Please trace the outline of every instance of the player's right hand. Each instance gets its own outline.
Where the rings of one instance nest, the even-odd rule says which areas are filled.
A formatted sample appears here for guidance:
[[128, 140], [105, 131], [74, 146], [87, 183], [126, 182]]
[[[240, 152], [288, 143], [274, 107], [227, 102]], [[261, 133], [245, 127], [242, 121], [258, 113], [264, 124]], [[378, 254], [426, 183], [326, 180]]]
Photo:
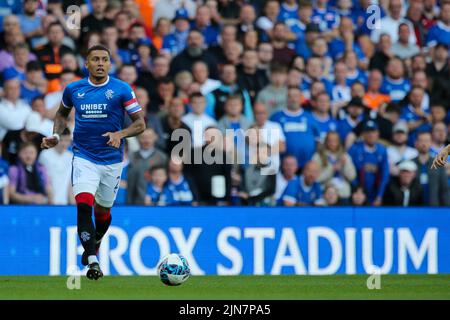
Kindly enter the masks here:
[[49, 136], [51, 137], [44, 137], [41, 144], [41, 148], [43, 149], [47, 149], [55, 147], [58, 143], [59, 142], [57, 137], [53, 136]]
[[449, 153], [448, 147], [445, 147], [435, 158], [433, 161], [431, 168], [433, 169], [437, 169], [438, 167], [442, 167], [446, 164]]

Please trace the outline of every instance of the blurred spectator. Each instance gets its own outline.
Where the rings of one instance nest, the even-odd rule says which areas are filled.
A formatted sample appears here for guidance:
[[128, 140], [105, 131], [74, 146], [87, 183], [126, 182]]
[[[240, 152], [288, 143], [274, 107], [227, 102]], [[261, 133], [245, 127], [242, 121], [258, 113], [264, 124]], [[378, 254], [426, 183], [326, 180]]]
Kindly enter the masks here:
[[324, 37], [331, 39], [335, 37], [338, 33], [339, 16], [337, 14], [335, 10], [329, 7], [329, 0], [316, 0], [315, 5], [311, 19], [312, 22], [318, 24]]
[[192, 73], [194, 81], [199, 84], [200, 88], [200, 92], [205, 96], [220, 87], [221, 83], [219, 80], [210, 79], [209, 74], [208, 65], [202, 61], [198, 61], [193, 64], [192, 69]]
[[200, 205], [223, 205], [228, 203], [230, 199], [231, 181], [231, 166], [224, 161], [227, 157], [223, 143], [223, 138], [221, 133], [216, 127], [208, 127], [204, 133], [204, 145], [195, 148], [188, 154], [184, 155], [183, 162], [185, 165], [184, 171], [186, 175], [196, 185], [198, 193], [198, 200]]
[[240, 165], [238, 173], [240, 182], [240, 186], [238, 195], [242, 205], [257, 206], [267, 206], [273, 204], [273, 195], [275, 191], [276, 176], [273, 174], [267, 174], [264, 170], [270, 168], [270, 146], [264, 142], [256, 127], [251, 128], [253, 134], [249, 134], [247, 141], [247, 153], [248, 157], [246, 162]]
[[431, 146], [431, 156], [434, 157], [439, 153], [446, 144], [448, 139], [448, 131], [445, 124], [443, 122], [439, 122], [434, 124], [431, 130], [431, 135], [432, 139]]
[[286, 106], [287, 102], [287, 70], [286, 66], [274, 64], [271, 68], [270, 73], [270, 83], [261, 90], [257, 95], [256, 102], [262, 103], [269, 108], [270, 115], [280, 110]]
[[223, 66], [221, 73], [221, 85], [207, 96], [208, 103], [206, 112], [209, 116], [214, 117], [217, 121], [223, 116], [225, 112], [224, 105], [226, 100], [229, 95], [240, 95], [242, 99], [243, 103], [243, 109], [242, 111], [244, 115], [249, 121], [253, 120], [253, 115], [251, 101], [249, 94], [245, 89], [240, 88], [237, 82], [237, 76], [236, 67], [231, 64], [227, 64]]
[[271, 42], [274, 49], [273, 56], [273, 62], [278, 63], [284, 65], [289, 65], [292, 61], [296, 54], [295, 50], [294, 50], [288, 46], [288, 37], [287, 33], [288, 31], [286, 25], [282, 22], [278, 22], [274, 25], [272, 33]]
[[378, 142], [379, 138], [379, 133], [377, 124], [371, 119], [364, 124], [362, 135], [362, 141], [354, 144], [349, 150], [349, 154], [354, 162], [357, 173], [357, 177], [355, 181], [356, 185], [363, 187], [364, 193], [366, 194], [369, 205], [380, 206], [382, 203], [384, 192], [389, 180], [389, 167], [386, 148]]
[[61, 73], [60, 80], [61, 90], [56, 91], [45, 95], [44, 101], [47, 112], [47, 117], [52, 119], [55, 115], [60, 105], [62, 98], [63, 92], [66, 86], [70, 83], [76, 80], [76, 75], [73, 70], [65, 69]]
[[130, 164], [128, 170], [128, 179], [127, 202], [129, 204], [143, 205], [145, 201], [146, 187], [146, 182], [145, 173], [151, 168], [158, 166], [165, 166], [167, 161], [167, 157], [165, 154], [154, 147], [157, 137], [153, 129], [147, 128], [142, 134], [138, 136], [140, 148], [138, 151], [130, 155]]
[[173, 56], [175, 56], [179, 53], [185, 49], [186, 44], [190, 26], [189, 25], [189, 19], [187, 10], [183, 8], [179, 8], [176, 12], [173, 22], [175, 27], [173, 32], [164, 36], [162, 47], [162, 50], [169, 53]]
[[392, 47], [392, 41], [391, 37], [387, 34], [382, 34], [380, 37], [378, 42], [374, 42], [377, 44], [377, 48], [375, 54], [371, 57], [369, 65], [369, 70], [377, 69], [381, 71], [384, 76], [385, 72], [385, 68], [390, 59], [393, 58]]
[[279, 123], [272, 121], [268, 120], [269, 116], [268, 111], [265, 105], [261, 103], [256, 103], [254, 107], [255, 121], [253, 125], [254, 128], [258, 129], [258, 133], [262, 135], [261, 142], [266, 144], [270, 146], [270, 159], [271, 167], [278, 169], [280, 165], [280, 155], [286, 151], [286, 139], [282, 128]]
[[386, 69], [386, 75], [382, 83], [380, 90], [383, 94], [388, 94], [393, 102], [397, 102], [402, 100], [407, 94], [410, 91], [411, 87], [409, 80], [405, 78], [405, 74], [404, 65], [401, 59], [397, 58], [391, 58], [387, 64]]
[[350, 144], [347, 144], [347, 137], [358, 124], [363, 120], [365, 107], [361, 99], [359, 98], [354, 98], [347, 104], [346, 109], [344, 114], [342, 118], [338, 120], [337, 127], [337, 131], [342, 142], [346, 147]]
[[39, 157], [39, 163], [44, 166], [51, 182], [53, 193], [54, 204], [59, 205], [75, 204], [75, 200], [72, 194], [71, 177], [71, 162], [74, 154], [68, 150], [71, 143], [71, 136], [70, 132], [66, 130], [60, 137], [60, 141], [54, 148], [42, 151]]
[[182, 121], [189, 127], [192, 133], [192, 144], [194, 148], [201, 147], [204, 143], [203, 139], [205, 130], [209, 127], [216, 125], [216, 121], [205, 113], [206, 104], [206, 100], [204, 96], [200, 93], [193, 93], [190, 97], [190, 104], [192, 111], [182, 117]]
[[[420, 1], [410, 1], [409, 6], [407, 10], [406, 17], [411, 23], [413, 28], [412, 32], [413, 31], [416, 36], [418, 46], [421, 47], [425, 44], [425, 35], [428, 28], [426, 28], [424, 22], [422, 18], [422, 12], [424, 12], [424, 4]], [[434, 1], [436, 0], [431, 0]]]
[[392, 45], [392, 53], [396, 56], [402, 59], [408, 59], [417, 54], [420, 53], [420, 50], [416, 43], [409, 43], [410, 36], [410, 32], [412, 31], [407, 23], [402, 22], [398, 28], [398, 41]]
[[195, 0], [167, 0], [163, 1], [156, 1], [153, 12], [153, 22], [156, 23], [160, 17], [166, 17], [169, 19], [173, 19], [175, 16], [178, 8], [183, 7], [187, 10], [189, 17], [191, 18], [195, 16], [196, 4]]
[[[324, 76], [324, 72], [322, 64], [320, 59], [316, 57], [312, 57], [307, 60], [306, 67], [306, 75], [304, 75], [301, 89], [304, 94], [308, 94], [308, 91], [312, 89], [311, 87], [313, 82], [318, 81], [322, 82], [325, 86], [325, 90], [330, 96], [332, 93], [332, 83]], [[309, 100], [313, 95], [312, 91], [309, 96], [306, 96]]]
[[409, 36], [409, 43], [416, 44], [417, 40], [414, 31], [414, 29], [410, 21], [406, 20], [403, 16], [403, 6], [404, 4], [402, 0], [390, 0], [388, 6], [388, 11], [387, 15], [380, 20], [376, 25], [380, 27], [376, 28], [372, 31], [371, 38], [374, 43], [377, 43], [381, 35], [386, 33], [390, 36], [393, 43], [396, 43], [398, 39], [398, 32], [400, 24], [404, 23], [407, 24], [410, 29]]
[[0, 140], [0, 205], [10, 204], [9, 203], [9, 176], [8, 178], [9, 165], [7, 161], [2, 158], [2, 143]]
[[2, 140], [8, 130], [22, 130], [25, 126], [25, 122], [27, 118], [31, 111], [30, 106], [23, 100], [19, 99], [20, 93], [20, 81], [17, 79], [11, 79], [4, 82], [4, 95], [0, 102], [0, 140]]
[[282, 110], [275, 113], [270, 117], [271, 121], [279, 124], [282, 128], [286, 141], [286, 153], [288, 153], [296, 156], [300, 168], [303, 168], [307, 162], [311, 159], [316, 149], [316, 143], [320, 137], [320, 131], [315, 120], [310, 112], [304, 110], [300, 104], [301, 93], [299, 89], [291, 87], [288, 91], [287, 100], [287, 107]]
[[328, 131], [337, 131], [337, 123], [335, 119], [331, 115], [331, 108], [330, 99], [329, 95], [325, 92], [321, 92], [313, 97], [312, 102], [312, 116], [316, 123], [316, 126], [319, 131], [319, 135], [318, 139], [322, 144]]
[[389, 103], [391, 99], [389, 95], [381, 93], [380, 91], [383, 79], [382, 73], [378, 69], [374, 69], [369, 73], [368, 80], [368, 87], [367, 91], [364, 96], [364, 104], [368, 107], [374, 110], [378, 110], [383, 104]]
[[317, 204], [315, 205], [328, 206], [338, 206], [342, 205], [342, 202], [339, 196], [338, 189], [335, 185], [331, 184], [325, 186], [323, 193], [323, 198], [315, 203]]
[[108, 0], [91, 0], [92, 12], [81, 20], [80, 37], [80, 43], [82, 43], [85, 36], [89, 33], [93, 31], [102, 31], [103, 28], [109, 24], [112, 24], [113, 22], [105, 16], [108, 3]]
[[431, 144], [431, 135], [427, 132], [422, 132], [417, 135], [415, 145], [418, 151], [418, 157], [414, 159], [414, 161], [418, 168], [417, 173], [423, 192], [423, 196], [424, 204], [428, 206], [441, 206], [446, 207], [450, 206], [450, 198], [448, 181], [445, 169], [441, 167], [434, 170], [430, 168], [433, 160], [430, 154]]
[[191, 144], [191, 130], [182, 120], [185, 110], [183, 102], [180, 98], [175, 98], [170, 101], [167, 115], [162, 118], [161, 122], [163, 134], [164, 145], [166, 146], [165, 153], [171, 157], [173, 148], [178, 144], [178, 141], [171, 140], [173, 136], [175, 138], [179, 136], [175, 132], [182, 133], [183, 130], [189, 137], [189, 144]]
[[196, 205], [198, 197], [196, 187], [193, 181], [191, 180], [183, 174], [183, 163], [181, 158], [171, 158], [168, 163], [168, 176], [167, 187], [171, 194], [171, 205], [185, 206]]
[[448, 46], [450, 45], [450, 2], [443, 2], [440, 9], [440, 15], [438, 20], [429, 30], [427, 36], [427, 47], [434, 47], [438, 43], [442, 43]]
[[43, 75], [43, 70], [41, 64], [37, 61], [31, 61], [26, 64], [26, 73], [24, 78], [21, 84], [21, 91], [20, 98], [25, 100], [29, 105], [33, 99], [46, 93], [47, 93], [47, 81]]
[[399, 164], [405, 161], [415, 159], [418, 155], [418, 151], [414, 148], [407, 146], [408, 136], [408, 128], [406, 124], [402, 121], [395, 124], [393, 128], [393, 134], [392, 139], [393, 145], [387, 148], [387, 152], [389, 164], [390, 176], [398, 176], [399, 172]]
[[[62, 70], [61, 62], [61, 58], [65, 53], [72, 52], [72, 49], [67, 46], [63, 44], [64, 34], [64, 30], [62, 26], [59, 22], [54, 22], [49, 25], [47, 32], [48, 43], [40, 46], [35, 49], [37, 57], [41, 61], [44, 66], [45, 77], [49, 80], [57, 80], [49, 83], [49, 88], [51, 92], [59, 90], [59, 84], [58, 79]], [[105, 0], [95, 0], [98, 1], [107, 1]]]
[[274, 196], [275, 202], [276, 200], [277, 205], [282, 205], [282, 201], [281, 197], [283, 194], [287, 186], [290, 181], [297, 178], [298, 166], [296, 157], [288, 154], [283, 157], [283, 158], [280, 170], [276, 177], [276, 188]]
[[399, 176], [391, 179], [386, 189], [383, 200], [383, 205], [388, 206], [401, 206], [405, 207], [414, 206], [423, 206], [423, 192], [419, 182], [416, 178], [417, 170], [417, 165], [412, 161], [405, 161], [399, 164]]
[[25, 43], [20, 43], [15, 46], [13, 50], [13, 54], [14, 64], [10, 67], [6, 68], [3, 72], [3, 80], [6, 80], [14, 78], [19, 78], [22, 82], [25, 78], [25, 74], [27, 62], [29, 61], [30, 55], [29, 46]]
[[299, 178], [291, 180], [288, 184], [282, 196], [283, 204], [285, 206], [311, 206], [321, 199], [322, 195], [322, 190], [320, 184], [317, 180], [319, 173], [319, 169], [318, 165], [313, 161], [309, 161], [304, 167], [302, 175]]
[[186, 70], [191, 71], [193, 63], [197, 61], [204, 61], [208, 66], [211, 78], [218, 79], [218, 75], [217, 62], [216, 58], [204, 49], [204, 37], [199, 31], [195, 30], [191, 30], [188, 35], [186, 48], [177, 55], [173, 59], [170, 66], [170, 74], [172, 77], [181, 71]]
[[363, 187], [357, 187], [353, 193], [352, 194], [352, 206], [364, 206], [368, 205], [367, 201], [367, 197], [364, 191]]
[[219, 129], [224, 135], [227, 129], [231, 129], [235, 132], [235, 136], [237, 135], [237, 131], [241, 129], [245, 131], [250, 127], [251, 123], [242, 115], [243, 103], [242, 98], [238, 95], [229, 95], [225, 103], [225, 113], [223, 117], [218, 121], [217, 125]]
[[217, 44], [212, 44], [208, 49], [209, 52], [216, 57], [218, 64], [221, 65], [225, 64], [227, 61], [225, 54], [225, 49], [228, 44], [236, 42], [237, 38], [237, 30], [235, 25], [227, 24], [222, 27], [218, 42]]
[[334, 185], [338, 191], [339, 198], [349, 200], [351, 196], [351, 184], [356, 177], [357, 173], [351, 158], [342, 145], [340, 141], [338, 133], [330, 130], [326, 136], [323, 144], [313, 156], [312, 160], [317, 163], [320, 173], [317, 180], [323, 187], [330, 184]]
[[192, 24], [192, 28], [200, 31], [203, 35], [205, 42], [207, 46], [217, 43], [219, 33], [214, 25], [213, 27], [212, 21], [211, 10], [209, 6], [205, 5], [202, 5], [197, 7], [195, 18]]
[[436, 79], [438, 77], [444, 77], [448, 75], [449, 71], [449, 64], [448, 60], [449, 56], [449, 46], [438, 42], [434, 48], [433, 53], [431, 56], [431, 60], [426, 66], [426, 75], [432, 79]]
[[409, 104], [402, 109], [401, 119], [407, 122], [408, 127], [409, 131], [409, 135], [408, 144], [412, 146], [418, 131], [427, 131], [431, 128], [429, 122], [430, 118], [429, 113], [422, 108], [422, 103], [424, 96], [424, 90], [419, 87], [413, 87], [409, 94]]
[[50, 180], [49, 179], [46, 170], [43, 166], [36, 162], [37, 158], [37, 148], [32, 142], [26, 142], [21, 145], [19, 149], [19, 160], [16, 165], [11, 166], [9, 169], [9, 178], [10, 182], [9, 189], [10, 199], [11, 203], [20, 204], [53, 204], [53, 193]]
[[32, 111], [34, 111], [30, 115], [27, 120], [32, 116], [36, 117], [36, 127], [39, 129], [36, 132], [43, 136], [50, 136], [53, 134], [53, 130], [54, 122], [47, 117], [47, 112], [45, 106], [44, 100], [44, 96], [41, 95], [34, 98], [31, 102]]
[[173, 82], [170, 78], [166, 77], [167, 78], [160, 78], [156, 86], [156, 91], [155, 96], [151, 97], [150, 100], [149, 108], [147, 112], [161, 116], [165, 115], [171, 100], [175, 97], [175, 86]]
[[263, 42], [258, 45], [258, 51], [257, 49], [259, 62], [258, 65], [258, 69], [265, 71], [267, 76], [269, 75], [270, 67], [273, 57], [273, 48], [271, 44], [269, 43], [263, 43]]
[[350, 87], [347, 83], [347, 65], [343, 62], [337, 62], [334, 66], [334, 81], [332, 91], [332, 96], [331, 96], [333, 104], [333, 114], [336, 115], [339, 109], [346, 105], [351, 99], [351, 92]]
[[241, 88], [246, 89], [250, 96], [252, 104], [254, 103], [259, 92], [268, 84], [268, 80], [266, 72], [258, 68], [259, 61], [257, 52], [253, 50], [247, 50], [243, 52], [242, 60], [242, 64], [238, 68], [238, 84]]
[[164, 206], [172, 203], [172, 195], [169, 189], [166, 184], [167, 180], [167, 172], [165, 166], [156, 166], [149, 169], [149, 176], [150, 178], [147, 184], [147, 188], [145, 198], [145, 205], [150, 206]]
[[41, 16], [37, 14], [37, 11], [39, 3], [37, 0], [23, 0], [23, 14], [18, 15], [19, 21], [20, 21], [21, 29], [27, 39], [31, 41], [34, 37], [42, 35], [41, 22]]
[[140, 72], [137, 80], [136, 84], [145, 88], [149, 94], [151, 101], [157, 96], [157, 84], [162, 80], [167, 78], [169, 71], [169, 60], [166, 56], [159, 55], [154, 58], [152, 62], [152, 65], [150, 73], [144, 70]]

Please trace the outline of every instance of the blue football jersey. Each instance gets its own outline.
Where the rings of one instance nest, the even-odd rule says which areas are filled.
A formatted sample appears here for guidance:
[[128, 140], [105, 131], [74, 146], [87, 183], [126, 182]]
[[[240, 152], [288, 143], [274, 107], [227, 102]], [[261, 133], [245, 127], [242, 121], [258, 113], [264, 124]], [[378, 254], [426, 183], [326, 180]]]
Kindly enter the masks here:
[[134, 93], [131, 87], [126, 83], [116, 78], [109, 77], [105, 83], [98, 85], [94, 84], [87, 78], [71, 83], [66, 87], [63, 93], [62, 104], [67, 108], [75, 108], [75, 127], [73, 135], [73, 154], [97, 164], [107, 165], [122, 162], [123, 158], [123, 142], [120, 148], [115, 148], [106, 144], [110, 138], [101, 136], [108, 132], [115, 132], [123, 129], [124, 120], [126, 111], [130, 115], [141, 110]]

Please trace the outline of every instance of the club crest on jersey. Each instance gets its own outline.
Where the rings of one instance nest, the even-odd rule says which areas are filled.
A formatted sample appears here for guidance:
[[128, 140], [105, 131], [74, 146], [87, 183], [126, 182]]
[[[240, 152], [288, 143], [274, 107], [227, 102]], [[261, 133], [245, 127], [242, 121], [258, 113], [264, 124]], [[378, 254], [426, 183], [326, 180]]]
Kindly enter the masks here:
[[112, 99], [114, 92], [113, 90], [109, 89], [105, 92], [105, 95], [108, 100]]

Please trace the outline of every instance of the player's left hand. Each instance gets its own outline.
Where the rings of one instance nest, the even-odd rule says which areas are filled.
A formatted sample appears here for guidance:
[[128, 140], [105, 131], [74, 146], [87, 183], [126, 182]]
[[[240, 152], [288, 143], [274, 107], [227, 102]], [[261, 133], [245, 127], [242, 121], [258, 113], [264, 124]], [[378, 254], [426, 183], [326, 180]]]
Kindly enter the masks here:
[[107, 143], [108, 145], [113, 147], [115, 148], [119, 148], [121, 144], [121, 134], [118, 132], [108, 132], [102, 135], [104, 137], [109, 137], [109, 139]]

